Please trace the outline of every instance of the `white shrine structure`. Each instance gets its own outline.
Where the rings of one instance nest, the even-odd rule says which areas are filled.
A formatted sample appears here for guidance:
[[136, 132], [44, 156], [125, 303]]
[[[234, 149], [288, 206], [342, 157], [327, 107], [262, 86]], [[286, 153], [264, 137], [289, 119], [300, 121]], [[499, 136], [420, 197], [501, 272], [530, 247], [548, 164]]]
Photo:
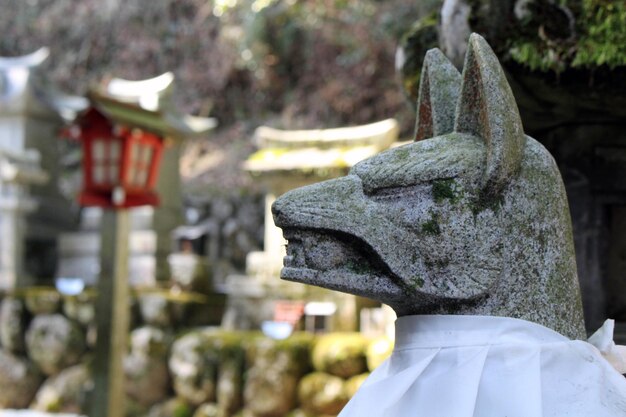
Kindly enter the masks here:
[[[61, 171], [59, 148], [56, 138], [63, 123], [63, 115], [70, 113], [85, 100], [55, 94], [43, 86], [41, 68], [48, 55], [48, 48], [42, 48], [32, 54], [16, 57], [0, 57], [0, 289], [5, 291], [53, 278], [56, 254], [56, 236], [60, 231], [71, 229], [75, 223], [70, 201], [63, 197], [59, 189], [57, 179]], [[66, 114], [58, 111], [61, 104]]]

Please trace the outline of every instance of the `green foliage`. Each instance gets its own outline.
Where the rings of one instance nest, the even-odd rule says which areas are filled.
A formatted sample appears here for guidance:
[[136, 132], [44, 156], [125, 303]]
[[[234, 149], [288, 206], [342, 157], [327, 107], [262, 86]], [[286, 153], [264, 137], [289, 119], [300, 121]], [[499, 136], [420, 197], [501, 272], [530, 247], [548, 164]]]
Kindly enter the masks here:
[[[626, 65], [626, 3], [622, 1], [596, 0], [563, 0], [557, 4], [537, 0], [530, 3], [528, 16], [521, 20], [516, 30], [510, 32], [508, 42], [508, 52], [511, 59], [533, 70], [561, 72], [569, 67], [591, 69], [603, 66], [610, 68]], [[554, 27], [560, 27], [560, 29], [549, 31]]]
[[193, 409], [188, 405], [184, 403], [180, 402], [182, 403], [177, 404], [173, 410], [172, 416], [175, 417], [191, 417], [193, 413]]
[[586, 36], [582, 37], [577, 47], [577, 52], [571, 64], [575, 67], [588, 67], [606, 65], [612, 69], [618, 66], [626, 65], [626, 2], [620, 1], [594, 0], [584, 0], [585, 18], [587, 29]]

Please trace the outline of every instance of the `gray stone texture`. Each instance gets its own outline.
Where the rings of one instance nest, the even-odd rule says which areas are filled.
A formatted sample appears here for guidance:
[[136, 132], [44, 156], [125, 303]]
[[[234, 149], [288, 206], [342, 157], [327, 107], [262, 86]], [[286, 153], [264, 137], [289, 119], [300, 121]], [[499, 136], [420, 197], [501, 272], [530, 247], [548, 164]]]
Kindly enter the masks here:
[[26, 328], [25, 307], [23, 301], [17, 298], [9, 297], [5, 297], [0, 304], [0, 347], [14, 353], [18, 353], [23, 352], [25, 347], [24, 336]]
[[157, 293], [149, 294], [143, 294], [138, 297], [139, 308], [142, 320], [149, 325], [161, 327], [166, 327], [172, 325], [171, 303], [169, 302], [167, 298], [160, 294]]
[[36, 316], [31, 322], [26, 334], [26, 345], [29, 358], [36, 363], [43, 373], [47, 375], [52, 375], [67, 367], [77, 364], [80, 360], [86, 346], [84, 333], [76, 323], [59, 314]]
[[431, 48], [426, 54], [420, 82], [415, 137], [416, 141], [453, 132], [455, 119], [454, 112], [449, 111], [450, 103], [456, 103], [458, 99], [461, 85], [461, 75], [440, 50]]
[[314, 343], [313, 337], [305, 334], [297, 334], [289, 340], [278, 341], [267, 338], [260, 338], [253, 343], [254, 349], [254, 358], [250, 358], [253, 365], [246, 373], [246, 379], [244, 391], [244, 398], [245, 408], [251, 412], [256, 417], [273, 417], [284, 416], [297, 406], [297, 392], [298, 382], [301, 378], [310, 368], [310, 358], [311, 347]]
[[57, 413], [59, 412], [83, 414], [86, 410], [89, 390], [93, 389], [93, 381], [90, 374], [89, 367], [85, 364], [80, 364], [65, 369], [57, 374], [48, 378], [38, 390], [34, 400], [30, 406], [30, 408], [41, 411], [53, 412]]
[[3, 349], [0, 349], [0, 409], [7, 408], [24, 408], [28, 407], [36, 393], [41, 380], [41, 376], [34, 365], [25, 359], [15, 356], [11, 353]]
[[298, 389], [298, 397], [302, 409], [316, 415], [335, 415], [339, 413], [347, 403], [349, 399], [344, 389], [344, 381], [339, 377], [321, 372], [315, 372], [305, 376], [300, 382]]
[[[357, 164], [347, 176], [290, 191], [277, 200], [273, 206], [274, 220], [289, 241], [281, 278], [369, 297], [390, 305], [400, 316], [414, 314], [459, 314], [506, 316], [528, 320], [553, 329], [571, 338], [585, 338], [569, 210], [563, 184], [554, 160], [541, 144], [524, 134], [516, 104], [503, 72], [492, 50], [483, 38], [475, 34], [470, 37], [458, 101], [435, 107], [434, 111], [455, 113], [454, 132], [391, 149]], [[438, 94], [436, 89], [425, 89], [432, 94]], [[431, 58], [427, 65], [438, 65]]]
[[79, 323], [84, 326], [95, 324], [95, 306], [94, 299], [96, 298], [85, 293], [82, 293], [75, 296], [70, 296], [64, 297], [62, 310], [65, 316]]
[[179, 397], [194, 405], [215, 401], [216, 395], [216, 382], [219, 359], [218, 354], [212, 347], [210, 341], [204, 332], [196, 331], [186, 334], [175, 341], [172, 347], [169, 362], [169, 368], [173, 381], [173, 389]]
[[158, 328], [145, 326], [132, 331], [130, 336], [131, 342], [131, 350], [124, 360], [123, 364], [125, 377], [125, 389], [128, 396], [139, 405], [145, 407], [152, 406], [167, 397], [170, 385], [170, 380], [167, 365], [168, 338], [164, 331]]

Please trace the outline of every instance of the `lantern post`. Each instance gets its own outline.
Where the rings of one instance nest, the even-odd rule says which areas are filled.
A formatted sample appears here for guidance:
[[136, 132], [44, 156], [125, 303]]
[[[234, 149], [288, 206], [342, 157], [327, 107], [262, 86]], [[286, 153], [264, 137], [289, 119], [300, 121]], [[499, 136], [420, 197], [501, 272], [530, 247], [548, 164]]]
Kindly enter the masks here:
[[128, 274], [129, 228], [129, 209], [133, 207], [160, 204], [155, 188], [160, 164], [164, 148], [169, 141], [207, 132], [215, 126], [215, 120], [178, 114], [172, 106], [164, 106], [164, 97], [168, 96], [173, 77], [170, 72], [150, 80], [134, 81], [114, 79], [104, 86], [89, 93], [90, 107], [79, 116], [65, 133], [83, 143], [83, 188], [78, 201], [84, 206], [97, 206], [103, 209], [100, 255], [100, 272], [96, 305], [97, 321], [97, 341], [93, 366], [94, 389], [89, 417], [117, 417], [125, 413], [125, 399], [123, 361], [126, 353], [129, 328], [130, 303]]
[[103, 209], [100, 261], [101, 268], [96, 306], [98, 316], [97, 327], [97, 341], [93, 366], [94, 388], [91, 400], [90, 417], [111, 417], [125, 414], [125, 399], [123, 362], [126, 350], [129, 327], [130, 301], [128, 279], [128, 248], [129, 214], [127, 209], [109, 209]]
[[94, 106], [81, 117], [79, 122], [74, 128], [74, 134], [83, 144], [83, 180], [84, 186], [79, 198], [80, 204], [84, 206], [100, 206], [103, 210], [100, 255], [100, 276], [98, 282], [98, 296], [96, 301], [98, 342], [95, 348], [93, 371], [95, 385], [92, 401], [91, 417], [111, 417], [119, 415], [124, 410], [123, 361], [126, 351], [129, 326], [128, 246], [129, 234], [129, 208], [143, 205], [157, 205], [159, 201], [154, 189], [165, 140], [155, 134], [137, 127], [131, 127], [114, 122]]

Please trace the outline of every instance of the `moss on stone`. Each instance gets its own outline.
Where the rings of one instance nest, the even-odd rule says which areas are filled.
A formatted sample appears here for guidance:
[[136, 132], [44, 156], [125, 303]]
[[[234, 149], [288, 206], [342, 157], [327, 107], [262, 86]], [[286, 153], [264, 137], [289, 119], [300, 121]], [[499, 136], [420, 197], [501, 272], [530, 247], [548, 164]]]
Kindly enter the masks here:
[[441, 231], [437, 218], [433, 214], [433, 217], [429, 220], [423, 223], [422, 222], [421, 229], [422, 233], [429, 235], [440, 235]]
[[448, 200], [452, 203], [456, 203], [459, 199], [459, 195], [455, 188], [455, 180], [451, 178], [447, 179], [440, 179], [433, 181], [432, 191], [435, 202], [440, 203], [444, 201], [444, 200]]
[[447, 260], [442, 259], [439, 259], [435, 260], [428, 260], [424, 261], [424, 263], [427, 267], [431, 268], [435, 268], [442, 269], [448, 266], [450, 262]]
[[370, 268], [366, 264], [358, 262], [347, 262], [346, 265], [347, 269], [353, 273], [362, 275], [366, 274], [370, 272]]
[[415, 277], [411, 279], [411, 283], [413, 287], [413, 288], [418, 289], [423, 287], [425, 283], [424, 279], [420, 277]]
[[476, 216], [480, 213], [485, 210], [490, 210], [496, 213], [499, 211], [503, 203], [503, 197], [500, 193], [496, 195], [484, 192], [479, 194], [478, 198], [470, 205], [473, 214]]

